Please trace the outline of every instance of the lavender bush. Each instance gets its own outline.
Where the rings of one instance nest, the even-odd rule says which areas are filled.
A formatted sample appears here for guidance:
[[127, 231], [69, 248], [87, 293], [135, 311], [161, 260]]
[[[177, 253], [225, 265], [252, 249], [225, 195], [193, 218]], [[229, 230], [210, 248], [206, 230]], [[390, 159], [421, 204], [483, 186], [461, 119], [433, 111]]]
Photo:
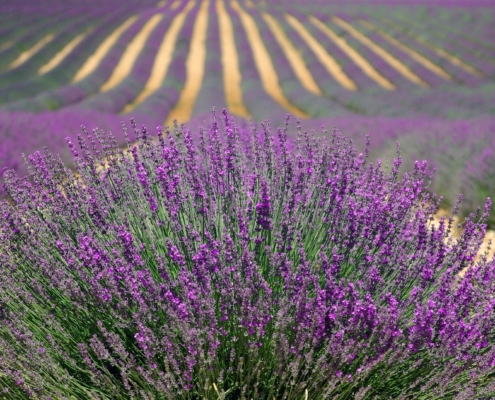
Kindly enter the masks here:
[[[210, 128], [200, 130], [199, 140], [184, 126], [159, 131], [156, 140], [132, 123], [139, 144], [125, 151], [117, 147], [113, 135], [97, 129], [78, 135], [79, 149], [67, 138], [77, 169], [76, 176], [46, 150], [27, 157], [29, 179], [19, 179], [13, 171], [4, 172], [9, 201], [0, 202], [0, 327], [0, 384], [9, 398], [77, 399], [235, 399], [412, 398], [469, 398], [495, 395], [495, 328], [495, 262], [484, 257], [476, 264], [472, 261], [483, 237], [491, 201], [465, 221], [463, 236], [455, 242], [450, 235], [453, 219], [443, 219], [437, 229], [429, 224], [440, 200], [423, 192], [427, 165], [418, 161], [412, 171], [399, 180], [400, 154], [389, 167], [368, 160], [368, 148], [358, 155], [351, 142], [335, 130], [328, 141], [301, 130], [294, 144], [287, 141], [288, 122], [273, 135], [267, 122], [260, 133], [239, 128], [224, 110], [221, 125], [214, 114]], [[468, 267], [463, 279], [457, 272]]]

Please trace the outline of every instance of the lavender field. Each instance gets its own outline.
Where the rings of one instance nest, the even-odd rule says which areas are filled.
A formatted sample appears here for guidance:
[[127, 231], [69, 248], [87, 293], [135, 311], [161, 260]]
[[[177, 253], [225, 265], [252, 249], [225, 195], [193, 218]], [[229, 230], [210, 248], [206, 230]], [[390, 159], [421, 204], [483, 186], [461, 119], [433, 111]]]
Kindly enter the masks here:
[[108, 1], [82, 0], [4, 0], [0, 2], [0, 326], [0, 399], [443, 399], [495, 399], [495, 261], [487, 238], [494, 237], [495, 213], [490, 206], [495, 194], [495, 3], [488, 0], [144, 0]]
[[[150, 127], [207, 118], [213, 105], [220, 111], [224, 106], [239, 118], [259, 122], [270, 117], [273, 128], [281, 124], [287, 112], [302, 119], [318, 119], [311, 126], [319, 131], [321, 122], [330, 130], [336, 126], [363, 147], [365, 134], [373, 136], [374, 156], [384, 157], [382, 142], [394, 146], [396, 141], [411, 135], [421, 141], [421, 146], [409, 146], [404, 155], [408, 161], [425, 158], [432, 162], [434, 142], [441, 135], [445, 152], [459, 145], [466, 149], [464, 156], [451, 162], [463, 177], [451, 182], [436, 179], [433, 188], [447, 198], [447, 208], [454, 203], [458, 192], [462, 192], [472, 205], [481, 205], [489, 191], [489, 166], [478, 167], [474, 164], [491, 151], [492, 119], [495, 114], [495, 53], [494, 10], [481, 1], [440, 3], [436, 6], [426, 6], [420, 2], [398, 2], [364, 5], [357, 1], [344, 4], [314, 1], [302, 6], [297, 2], [289, 3], [241, 1], [195, 1], [128, 2], [117, 10], [111, 1], [91, 8], [92, 2], [53, 1], [42, 5], [30, 0], [1, 3], [0, 68], [0, 168], [12, 168], [25, 173], [20, 153], [29, 154], [46, 145], [69, 163], [69, 155], [64, 139], [82, 123], [105, 130], [112, 129], [119, 143], [124, 140], [115, 123], [133, 118]], [[452, 156], [439, 155], [435, 165], [445, 177], [450, 173], [451, 165], [439, 162]], [[420, 128], [431, 123], [437, 126], [434, 138]], [[466, 132], [453, 134], [463, 119]]]

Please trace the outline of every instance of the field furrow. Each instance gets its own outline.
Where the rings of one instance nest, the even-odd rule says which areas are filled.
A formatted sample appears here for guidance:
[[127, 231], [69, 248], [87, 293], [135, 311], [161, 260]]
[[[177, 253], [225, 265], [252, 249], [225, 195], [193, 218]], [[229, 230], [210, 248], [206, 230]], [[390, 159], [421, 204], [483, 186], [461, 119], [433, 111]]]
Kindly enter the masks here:
[[442, 48], [439, 47], [420, 37], [414, 37], [418, 42], [430, 48], [440, 56], [444, 58], [450, 62], [454, 65], [465, 70], [465, 71], [470, 73], [478, 77], [484, 77], [484, 74], [474, 67], [465, 62], [455, 55], [450, 53]]
[[164, 15], [162, 14], [155, 14], [148, 20], [137, 34], [128, 45], [109, 79], [100, 87], [100, 92], [105, 92], [117, 86], [125, 79], [129, 76], [136, 61], [143, 49], [150, 35], [160, 22]]
[[186, 80], [177, 103], [168, 115], [164, 125], [171, 125], [173, 120], [177, 119], [181, 123], [187, 122], [191, 117], [194, 106], [203, 81], [206, 56], [206, 40], [208, 28], [208, 8], [211, 0], [202, 0], [196, 19], [192, 33], [189, 53], [186, 62]]
[[398, 40], [385, 32], [381, 30], [372, 24], [362, 19], [358, 21], [364, 26], [373, 31], [377, 31], [384, 39], [394, 46], [406, 53], [412, 58], [419, 63], [430, 70], [434, 73], [446, 80], [452, 80], [452, 76], [431, 61], [426, 57]]
[[[332, 14], [320, 14], [316, 13], [315, 16], [331, 29], [339, 36], [345, 39], [351, 47], [355, 49], [366, 60], [383, 76], [395, 86], [397, 91], [407, 90], [421, 87], [408, 79], [395, 68], [375, 52], [353, 36], [349, 34], [349, 32], [334, 22], [331, 18]], [[373, 85], [367, 90], [374, 90], [378, 86], [373, 80], [363, 73]], [[385, 89], [387, 93], [393, 92], [379, 86], [382, 93]]]
[[41, 26], [47, 25], [47, 20], [50, 21], [54, 17], [48, 17], [44, 20], [41, 20], [33, 16], [21, 16], [1, 22], [0, 37], [0, 53], [9, 49], [17, 43], [20, 43], [24, 37], [28, 35]]
[[[437, 19], [434, 14], [425, 19], [422, 25], [427, 34], [432, 39], [440, 40], [445, 44], [459, 50], [461, 54], [468, 53], [480, 59], [488, 59], [493, 60], [495, 56], [495, 46], [493, 39], [495, 32], [493, 28], [493, 22], [487, 25], [483, 25], [481, 16], [478, 17], [478, 21], [474, 24], [466, 20], [463, 15], [455, 15], [457, 20], [455, 24], [449, 24], [448, 19], [454, 15], [440, 15]], [[415, 26], [414, 19], [409, 19], [406, 25], [411, 26]], [[476, 34], [477, 38], [471, 35]]]
[[[306, 28], [318, 43], [324, 48], [327, 53], [331, 54], [340, 66], [342, 70], [347, 76], [351, 77], [358, 91], [374, 90], [377, 86], [376, 81], [363, 71], [346, 52], [333, 41], [327, 34], [317, 27], [310, 21], [309, 16], [301, 12], [294, 11], [290, 14], [301, 22]], [[332, 94], [334, 97], [336, 92], [340, 93], [340, 88], [343, 85], [339, 85], [333, 92]], [[307, 43], [303, 42], [304, 46]], [[309, 53], [313, 53], [311, 50]]]
[[405, 30], [400, 26], [388, 20], [366, 16], [365, 20], [373, 24], [408, 46], [410, 48], [424, 55], [438, 66], [445, 71], [456, 80], [469, 85], [479, 83], [483, 75], [479, 73], [472, 67], [468, 65], [466, 69], [461, 66], [462, 62], [460, 59], [456, 61], [452, 59], [450, 54], [446, 54], [438, 48], [427, 41], [423, 40], [416, 35], [410, 32]]
[[357, 86], [353, 80], [346, 75], [342, 68], [332, 55], [328, 53], [325, 49], [304, 26], [294, 17], [290, 14], [286, 13], [285, 18], [289, 24], [301, 37], [308, 46], [314, 53], [321, 63], [332, 77], [341, 85], [348, 90], [358, 90]]
[[[79, 105], [83, 107], [114, 114], [123, 112], [129, 104], [133, 104], [143, 90], [150, 79], [153, 71], [153, 66], [159, 55], [159, 51], [165, 37], [173, 21], [181, 10], [173, 11], [169, 11], [168, 5], [160, 15], [164, 16], [150, 34], [132, 65], [127, 76], [111, 89], [104, 91], [100, 90], [88, 96]], [[148, 21], [157, 13], [149, 9], [149, 13], [146, 17]], [[131, 42], [137, 37], [143, 28], [141, 28], [132, 39]], [[125, 51], [121, 56], [120, 61], [124, 57]]]
[[407, 66], [384, 49], [375, 43], [359, 31], [349, 23], [343, 19], [336, 16], [332, 17], [333, 22], [345, 30], [357, 40], [366, 46], [375, 53], [407, 79], [420, 86], [427, 87], [429, 85], [412, 71]]
[[406, 67], [428, 85], [427, 87], [437, 87], [449, 83], [444, 78], [440, 76], [414, 57], [404, 48], [402, 48], [391, 42], [381, 35], [376, 30], [370, 29], [366, 26], [361, 24], [359, 20], [353, 19], [352, 21], [353, 25], [358, 30], [396, 59], [401, 61]]
[[289, 112], [301, 118], [307, 118], [308, 114], [301, 110], [289, 101], [284, 94], [279, 82], [277, 73], [270, 56], [263, 42], [256, 24], [252, 17], [242, 8], [236, 0], [232, 0], [231, 5], [234, 10], [239, 16], [248, 40], [253, 56], [255, 64], [261, 79], [264, 90], [279, 104]]
[[[493, 76], [494, 69], [492, 64], [472, 54], [471, 49], [463, 49], [460, 45], [459, 41], [454, 41], [451, 34], [447, 34], [443, 32], [433, 23], [430, 28], [427, 24], [419, 25], [410, 21], [410, 20], [401, 16], [395, 20], [400, 25], [409, 29], [421, 43], [434, 49], [439, 54], [449, 59], [449, 61], [471, 73], [480, 77], [487, 75]], [[430, 33], [432, 29], [432, 27], [434, 32]], [[493, 56], [490, 58], [493, 60]]]
[[[300, 36], [289, 27], [288, 34], [303, 56], [313, 75], [327, 98], [334, 102], [334, 106], [328, 108], [327, 112], [331, 113], [334, 108], [337, 113], [354, 113], [366, 115], [368, 105], [365, 99], [369, 98], [374, 99], [375, 104], [378, 96], [390, 97], [390, 93], [395, 91], [386, 90], [367, 75], [335, 45], [332, 47], [331, 39], [326, 36], [317, 27], [313, 26], [314, 34], [325, 48], [338, 50], [339, 58], [353, 78], [360, 82], [360, 89], [356, 91], [350, 91], [339, 84], [331, 77], [312, 51], [307, 46]], [[400, 88], [412, 84], [394, 70], [380, 58], [375, 54], [351, 37], [346, 37], [347, 43], [365, 59], [373, 61], [369, 63], [377, 70], [384, 71], [383, 76], [390, 76], [396, 78], [396, 82], [400, 83]], [[305, 21], [308, 28], [312, 26], [309, 20], [305, 20], [304, 16], [296, 15], [300, 20]], [[339, 37], [345, 37], [345, 32], [340, 32], [338, 26], [331, 29], [335, 32], [339, 32]], [[377, 58], [377, 63], [373, 57]], [[382, 62], [383, 66], [379, 63]]]
[[[52, 20], [50, 24], [44, 24], [22, 36], [6, 50], [5, 50], [0, 58], [0, 84], [5, 85], [6, 82], [12, 82], [16, 77], [17, 72], [27, 65], [34, 63], [39, 63], [39, 58], [43, 56], [43, 52], [39, 51], [52, 47], [52, 41], [61, 39], [64, 40], [62, 35], [68, 33], [72, 35], [71, 28], [77, 28], [81, 22], [88, 19], [88, 16], [80, 16], [76, 14], [68, 16], [65, 19], [59, 15]], [[32, 56], [37, 55], [37, 57]]]
[[146, 22], [139, 32], [126, 47], [124, 54], [123, 54], [109, 79], [100, 87], [100, 92], [106, 92], [118, 85], [129, 76], [134, 66], [134, 64], [141, 53], [150, 35], [163, 18], [163, 14], [155, 14]]
[[345, 38], [339, 36], [319, 19], [310, 14], [309, 18], [310, 22], [314, 25], [321, 31], [349, 57], [362, 71], [379, 85], [388, 90], [396, 90], [396, 86], [392, 83], [376, 70], [372, 64], [370, 63], [345, 40]]
[[266, 91], [262, 79], [261, 74], [258, 69], [247, 33], [243, 26], [241, 18], [239, 14], [232, 6], [231, 0], [225, 2], [226, 9], [234, 27], [238, 27], [234, 31], [234, 38], [236, 45], [242, 79], [241, 84], [243, 99], [245, 105], [254, 120], [263, 120], [274, 114], [284, 115], [288, 111]]
[[[108, 18], [100, 15], [88, 16], [87, 20], [82, 22], [79, 27], [69, 34], [61, 35], [50, 44], [51, 49], [46, 48], [46, 54], [40, 54], [38, 61], [29, 63], [15, 71], [9, 73], [16, 74], [17, 80], [13, 79], [8, 87], [8, 99], [0, 99], [2, 103], [10, 102], [5, 107], [14, 110], [38, 110], [59, 108], [81, 100], [84, 92], [91, 93], [97, 90], [103, 82], [92, 85], [95, 76], [71, 85], [73, 77], [81, 67], [94, 52], [103, 37], [104, 38], [127, 18], [129, 13], [124, 9]], [[69, 53], [55, 68], [43, 75], [38, 74], [39, 68], [51, 61], [53, 55], [57, 54], [67, 43], [78, 34], [93, 26], [95, 27], [78, 46], [75, 51]], [[64, 93], [68, 91], [74, 93], [80, 86], [81, 90], [77, 100], [70, 100]]]
[[[425, 24], [428, 28], [428, 30], [448, 39], [454, 43], [462, 43], [463, 47], [480, 54], [486, 54], [492, 58], [495, 57], [495, 30], [493, 26], [493, 17], [492, 10], [486, 8], [483, 10], [477, 10], [473, 9], [468, 13], [453, 9], [446, 13], [430, 12]], [[454, 24], [450, 23], [453, 19], [457, 22]]]
[[141, 91], [133, 101], [127, 104], [121, 112], [123, 114], [127, 114], [144, 101], [157, 90], [161, 87], [164, 81], [171, 63], [173, 55], [179, 35], [188, 14], [194, 6], [196, 2], [195, 0], [189, 0], [186, 5], [173, 19], [168, 28], [158, 49], [154, 60], [152, 69], [149, 77]]
[[11, 84], [21, 77], [31, 76], [35, 70], [53, 58], [56, 53], [73, 38], [86, 30], [90, 25], [91, 16], [84, 16], [74, 20], [72, 24], [66, 22], [55, 24], [48, 30], [38, 35], [38, 40], [34, 41], [27, 38], [23, 38], [20, 43], [13, 44], [13, 46], [23, 50], [1, 71], [0, 81], [2, 86]]
[[[297, 70], [292, 65], [288, 57], [297, 54], [298, 62], [295, 66], [297, 68], [309, 70], [302, 55], [290, 40], [287, 34], [287, 29], [297, 35], [285, 20], [284, 16], [276, 13], [264, 13], [253, 9], [250, 13], [256, 23], [267, 50], [269, 53], [277, 72], [282, 91], [288, 100], [305, 112], [312, 118], [327, 115], [346, 114], [346, 109], [339, 104], [335, 99], [326, 95], [320, 88], [320, 94], [316, 94], [307, 88], [307, 86], [302, 79], [306, 76], [296, 74]], [[268, 20], [276, 23], [287, 40], [280, 43], [275, 37], [273, 32], [269, 25], [265, 19], [268, 15]], [[287, 49], [284, 50], [283, 44], [289, 44], [296, 53], [288, 53]], [[311, 77], [316, 83], [316, 80], [311, 73]], [[333, 80], [328, 73], [328, 77]], [[292, 62], [296, 62], [295, 58]]]
[[282, 49], [294, 72], [302, 86], [308, 91], [319, 96], [323, 94], [320, 88], [316, 82], [311, 72], [308, 68], [302, 56], [301, 55], [289, 39], [281, 26], [275, 18], [266, 12], [262, 12], [262, 16], [266, 23], [269, 27], [277, 42]]
[[96, 70], [102, 61], [116, 43], [123, 33], [139, 18], [135, 15], [129, 18], [116, 29], [102, 42], [100, 44], [96, 50], [87, 60], [75, 74], [72, 80], [73, 83], [79, 82], [88, 76]]
[[218, 18], [219, 37], [221, 52], [221, 59], [223, 74], [223, 87], [225, 95], [225, 102], [228, 108], [233, 114], [244, 118], [249, 118], [250, 114], [244, 103], [241, 84], [242, 80], [241, 70], [239, 64], [239, 59], [234, 37], [234, 30], [232, 22], [228, 13], [225, 7], [224, 0], [215, 0], [216, 10]]
[[74, 38], [68, 43], [54, 56], [52, 58], [49, 62], [43, 65], [38, 71], [38, 75], [43, 75], [51, 71], [55, 68], [73, 51], [74, 51], [77, 46], [84, 40], [93, 29], [92, 27], [81, 33]]
[[[158, 124], [163, 124], [163, 120], [177, 103], [179, 99], [186, 80], [186, 64], [190, 49], [191, 40], [194, 24], [197, 18], [200, 3], [194, 1], [192, 9], [187, 13], [186, 18], [177, 38], [169, 67], [161, 86], [153, 92], [134, 108], [131, 115], [146, 115], [152, 117], [159, 116]], [[172, 11], [177, 15], [187, 7], [190, 2], [184, 3], [180, 7]], [[142, 90], [144, 85], [138, 89]]]
[[0, 48], [0, 72], [6, 69], [8, 65], [18, 57], [22, 52], [35, 45], [43, 37], [53, 33], [53, 27], [60, 23], [60, 16], [50, 16], [43, 20], [39, 20], [35, 18], [25, 19], [25, 24], [23, 24], [17, 29], [13, 29], [0, 32], [2, 41]]
[[[246, 5], [251, 10], [248, 14], [236, 0], [229, 5], [238, 17], [248, 41], [254, 66], [265, 92], [285, 110], [296, 110], [308, 116], [315, 113], [308, 112], [306, 105], [313, 101], [308, 92], [320, 99], [321, 108], [328, 100], [353, 112], [366, 113], [359, 104], [365, 104], [372, 84], [387, 90], [409, 88], [396, 74], [412, 83], [424, 87], [428, 85], [437, 86], [449, 81], [464, 81], [462, 74], [455, 75], [437, 60], [445, 58], [445, 52], [440, 54], [416, 40], [417, 47], [367, 19], [333, 15], [330, 19], [312, 14], [304, 15], [297, 11], [277, 14], [276, 10], [260, 9], [253, 3]], [[127, 114], [162, 87], [172, 61], [175, 41], [186, 16], [182, 15], [172, 22], [160, 50], [156, 50], [154, 61], [146, 81], [139, 87], [146, 69], [136, 75], [134, 67], [152, 33], [156, 29], [163, 17], [158, 14], [145, 13], [149, 20], [142, 15], [129, 22], [129, 17], [106, 38], [74, 73], [73, 82], [77, 84], [94, 73], [93, 78], [80, 86], [60, 88], [40, 96], [50, 109], [79, 104], [112, 112], [119, 104], [123, 104], [122, 113]], [[216, 71], [215, 56], [222, 60], [222, 74], [208, 73], [208, 81], [189, 83], [185, 79], [176, 108], [195, 97], [202, 97], [197, 107], [194, 103], [185, 114], [191, 116], [204, 109], [202, 99], [217, 91], [220, 83], [225, 95], [216, 102], [225, 104], [239, 116], [252, 115], [243, 96], [251, 90], [246, 88], [239, 55], [231, 16], [224, 3], [214, 1], [215, 9], [209, 13], [211, 20], [218, 18], [220, 54], [212, 50], [210, 55], [204, 57], [206, 70]], [[54, 70], [73, 54], [87, 48], [89, 33], [74, 34], [55, 54], [55, 46], [45, 45], [40, 54], [52, 54], [51, 59], [37, 67], [38, 75], [42, 76]], [[11, 104], [6, 107], [13, 109], [39, 109], [39, 98]], [[321, 75], [321, 68], [344, 89], [361, 92], [363, 100], [358, 102], [356, 97], [342, 91]], [[155, 7], [165, 7], [172, 11], [183, 3], [179, 1], [155, 3]], [[45, 85], [44, 80], [31, 79], [31, 96]], [[207, 24], [204, 40], [212, 42], [206, 48], [214, 47], [213, 28]], [[122, 38], [134, 22], [140, 23], [139, 31]], [[110, 96], [95, 96], [95, 82], [99, 82], [99, 93], [113, 92]], [[451, 64], [460, 69], [463, 61], [450, 59]], [[111, 100], [115, 107], [98, 106], [98, 101], [108, 105]], [[22, 85], [12, 86], [8, 88], [21, 92]], [[304, 90], [305, 95], [295, 96], [300, 87]], [[48, 99], [56, 95], [60, 99], [53, 102]], [[118, 43], [128, 42], [123, 50]], [[283, 63], [291, 69], [279, 68]], [[120, 48], [119, 60], [114, 59]], [[170, 111], [176, 114], [177, 108]], [[107, 72], [113, 62], [112, 70]]]
[[[448, 61], [452, 64], [461, 69], [477, 77], [481, 78], [485, 75], [474, 66], [464, 61], [461, 57], [446, 50], [442, 47], [434, 43], [431, 39], [423, 36], [425, 34], [417, 34], [410, 30], [404, 32], [411, 37], [417, 42], [430, 49], [441, 57]], [[393, 24], [397, 27], [399, 26], [388, 20], [389, 24]]]
[[[481, 14], [467, 18], [457, 10], [440, 14], [418, 8], [409, 18], [405, 8], [380, 13], [371, 6], [339, 7], [266, 7], [258, 1], [215, 0], [209, 2], [206, 22], [201, 30], [197, 26], [202, 17], [191, 18], [194, 0], [149, 1], [138, 13], [134, 3], [110, 16], [107, 7], [82, 16], [80, 10], [69, 6], [56, 8], [44, 14], [45, 22], [17, 28], [4, 14], [0, 51], [6, 56], [0, 59], [5, 71], [10, 64], [15, 67], [0, 74], [0, 85], [5, 92], [0, 101], [4, 109], [38, 111], [80, 107], [111, 113], [141, 115], [155, 113], [159, 102], [164, 102], [160, 112], [171, 121], [174, 115], [185, 121], [208, 110], [211, 100], [218, 106], [227, 106], [233, 114], [259, 120], [281, 111], [305, 117], [319, 116], [328, 108], [340, 113], [399, 115], [404, 113], [466, 115], [476, 111], [464, 109], [474, 101], [480, 114], [490, 113], [489, 95], [470, 88], [489, 84], [491, 69], [495, 64], [488, 42], [476, 49], [476, 43], [482, 43], [484, 31], [490, 37], [492, 16]], [[447, 20], [455, 16], [463, 21], [457, 26], [433, 26], [436, 20]], [[435, 98], [438, 104], [424, 108], [424, 98]], [[473, 25], [473, 18], [482, 18], [483, 24]], [[190, 37], [182, 36], [188, 29], [196, 33]], [[468, 34], [464, 34], [461, 27], [472, 27]], [[420, 26], [429, 27], [425, 32], [418, 31]], [[30, 19], [18, 11], [19, 18]]]
[[182, 1], [183, 0], [175, 0], [171, 5], [171, 10], [175, 10], [176, 9], [181, 5]]
[[[121, 32], [121, 36], [108, 49], [108, 36], [98, 47], [96, 53], [103, 49], [108, 51], [104, 54], [97, 54], [99, 61], [97, 66], [91, 66], [92, 71], [85, 77], [77, 82], [73, 79], [72, 84], [59, 90], [66, 91], [60, 101], [60, 107], [74, 106], [78, 105], [85, 108], [92, 108], [102, 112], [116, 113], [135, 97], [144, 84], [146, 78], [139, 75], [129, 78], [129, 72], [137, 61], [146, 42], [140, 34], [146, 26], [150, 27], [150, 19], [156, 29], [157, 18], [152, 18], [157, 14], [155, 8], [150, 8], [139, 15], [135, 15], [136, 19], [127, 19], [125, 29]], [[121, 84], [127, 77], [132, 81], [137, 78], [138, 87], [133, 87], [133, 85]], [[101, 88], [115, 83], [118, 85], [102, 91]], [[80, 94], [70, 99], [72, 92]], [[120, 25], [117, 29], [121, 29], [124, 25]], [[149, 65], [146, 70], [149, 74]], [[119, 83], [120, 78], [124, 78]], [[114, 30], [110, 36], [114, 34]]]
[[31, 47], [26, 47], [25, 51], [19, 54], [17, 58], [0, 74], [0, 87], [9, 88], [13, 87], [18, 84], [23, 83], [27, 80], [35, 80], [39, 79], [38, 72], [40, 68], [48, 63], [74, 38], [88, 30], [94, 22], [89, 15], [77, 19], [71, 24], [64, 23], [56, 25], [52, 28], [52, 32], [47, 35], [40, 35], [41, 39]]
[[220, 114], [222, 109], [227, 106], [225, 99], [225, 93], [223, 81], [222, 53], [220, 47], [219, 26], [216, 1], [210, 1], [208, 8], [208, 27], [205, 45], [207, 50], [205, 59], [203, 80], [195, 102], [191, 117], [191, 121], [198, 122], [197, 116], [200, 116], [206, 125], [211, 123], [211, 112], [214, 107]]
[[52, 32], [44, 37], [33, 46], [23, 52], [14, 60], [7, 66], [6, 70], [8, 71], [18, 67], [22, 65], [37, 53], [44, 47], [54, 39], [55, 36]]
[[[191, 114], [194, 116], [202, 116], [205, 125], [211, 123], [211, 111], [214, 106], [220, 114], [222, 108], [227, 107], [226, 98], [226, 89], [224, 85], [224, 70], [222, 62], [221, 38], [220, 34], [219, 17], [217, 10], [217, 1], [210, 1], [208, 13], [209, 11], [208, 29], [206, 39], [206, 45], [207, 51], [205, 60], [204, 75], [200, 91], [197, 96], [195, 104]], [[250, 118], [249, 114], [241, 118]]]

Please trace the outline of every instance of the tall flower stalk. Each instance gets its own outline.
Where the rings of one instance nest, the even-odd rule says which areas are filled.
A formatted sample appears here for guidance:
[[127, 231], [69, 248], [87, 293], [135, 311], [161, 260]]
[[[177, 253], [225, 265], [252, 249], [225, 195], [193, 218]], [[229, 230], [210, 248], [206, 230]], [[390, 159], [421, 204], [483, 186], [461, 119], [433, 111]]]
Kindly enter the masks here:
[[[120, 150], [111, 134], [96, 130], [78, 135], [79, 149], [68, 139], [77, 169], [77, 177], [46, 150], [27, 157], [28, 178], [18, 178], [12, 170], [3, 174], [10, 200], [0, 204], [0, 384], [8, 398], [77, 399], [237, 399], [412, 398], [470, 398], [474, 395], [494, 396], [495, 336], [495, 261], [484, 258], [473, 262], [483, 238], [491, 202], [465, 220], [463, 237], [455, 241], [451, 235], [453, 219], [442, 219], [436, 228], [431, 218], [441, 201], [423, 191], [429, 180], [426, 163], [417, 162], [413, 170], [399, 179], [400, 153], [390, 166], [368, 161], [368, 150], [358, 155], [351, 141], [335, 131], [325, 139], [299, 129], [297, 140], [291, 144], [287, 137], [288, 121], [273, 134], [268, 123], [262, 125], [263, 134], [239, 128], [224, 109], [221, 119], [214, 113], [212, 125], [196, 137], [184, 126], [158, 129], [158, 141], [150, 138], [145, 127], [132, 125], [139, 142]], [[468, 267], [462, 279], [458, 272]]]

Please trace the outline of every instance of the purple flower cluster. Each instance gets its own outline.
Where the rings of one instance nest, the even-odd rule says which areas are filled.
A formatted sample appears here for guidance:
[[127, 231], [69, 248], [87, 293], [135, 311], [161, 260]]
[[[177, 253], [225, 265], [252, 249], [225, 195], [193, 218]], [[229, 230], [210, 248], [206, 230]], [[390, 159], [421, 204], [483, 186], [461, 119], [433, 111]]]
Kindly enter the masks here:
[[[224, 109], [221, 125], [213, 112], [213, 123], [196, 137], [184, 125], [158, 129], [157, 139], [131, 122], [139, 142], [135, 148], [119, 149], [112, 134], [97, 130], [78, 135], [79, 149], [68, 139], [77, 175], [46, 151], [37, 152], [26, 159], [30, 179], [20, 178], [12, 171], [4, 172], [5, 188], [11, 199], [0, 203], [0, 355], [0, 383], [11, 398], [111, 398], [285, 398], [397, 398], [421, 394], [425, 398], [468, 398], [494, 395], [495, 260], [473, 261], [483, 238], [491, 201], [467, 219], [461, 239], [452, 239], [453, 218], [442, 219], [438, 227], [429, 224], [440, 200], [424, 192], [427, 162], [416, 162], [412, 171], [400, 178], [401, 154], [389, 165], [369, 161], [369, 142], [360, 154], [350, 141], [335, 130], [328, 140], [298, 127], [298, 139], [289, 145], [287, 138], [288, 123], [273, 134], [268, 123], [263, 123], [263, 133], [238, 127]], [[463, 279], [457, 273], [468, 267]]]

